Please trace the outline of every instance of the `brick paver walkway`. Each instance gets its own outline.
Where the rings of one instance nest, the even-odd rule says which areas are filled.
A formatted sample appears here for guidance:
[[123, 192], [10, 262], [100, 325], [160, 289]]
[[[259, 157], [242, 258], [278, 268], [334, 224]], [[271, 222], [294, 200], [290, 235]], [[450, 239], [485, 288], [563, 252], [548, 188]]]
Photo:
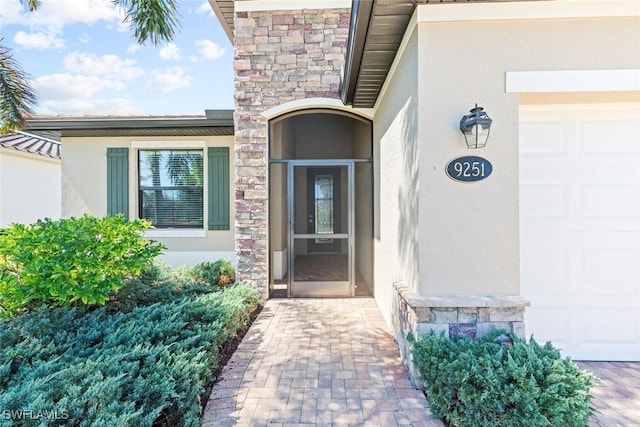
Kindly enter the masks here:
[[[299, 299], [269, 300], [227, 364], [213, 389], [203, 417], [202, 427], [246, 426], [398, 426], [443, 426], [442, 422], [432, 418], [423, 393], [413, 388], [400, 361], [397, 347], [373, 299], [357, 298], [353, 299]], [[640, 362], [578, 362], [581, 368], [591, 371], [599, 378], [597, 387], [592, 390], [592, 404], [599, 412], [590, 420], [589, 427], [640, 426]]]
[[592, 399], [591, 403], [599, 412], [590, 419], [590, 427], [640, 426], [640, 362], [577, 362], [581, 368], [591, 372], [598, 378], [596, 387], [591, 390]]
[[203, 427], [240, 426], [397, 426], [443, 426], [442, 422], [432, 419], [424, 394], [411, 386], [399, 357], [398, 349], [373, 299], [367, 298], [350, 299], [312, 299], [268, 300], [262, 311], [247, 333], [225, 368], [213, 389], [203, 417]]

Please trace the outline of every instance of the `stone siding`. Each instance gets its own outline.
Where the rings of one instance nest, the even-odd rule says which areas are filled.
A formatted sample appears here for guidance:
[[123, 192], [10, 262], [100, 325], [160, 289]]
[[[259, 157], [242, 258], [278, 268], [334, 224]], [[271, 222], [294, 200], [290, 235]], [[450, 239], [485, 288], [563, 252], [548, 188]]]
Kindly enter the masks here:
[[424, 388], [421, 377], [411, 358], [411, 346], [406, 337], [410, 334], [417, 338], [433, 332], [448, 337], [464, 335], [473, 338], [480, 338], [495, 330], [504, 330], [511, 333], [520, 338], [525, 338], [524, 311], [528, 303], [520, 297], [506, 296], [458, 296], [422, 297], [411, 291], [404, 285], [396, 282], [394, 297], [394, 323], [393, 328], [400, 350], [402, 360], [409, 373], [410, 379], [417, 388]]
[[234, 59], [235, 81], [235, 217], [236, 249], [239, 280], [253, 285], [262, 290], [264, 297], [268, 297], [268, 269], [269, 265], [268, 246], [268, 123], [261, 113], [266, 110], [299, 99], [320, 97], [339, 98], [341, 72], [345, 59], [349, 27], [350, 13], [348, 9], [310, 9], [290, 11], [265, 11], [237, 12], [235, 16], [235, 55]]

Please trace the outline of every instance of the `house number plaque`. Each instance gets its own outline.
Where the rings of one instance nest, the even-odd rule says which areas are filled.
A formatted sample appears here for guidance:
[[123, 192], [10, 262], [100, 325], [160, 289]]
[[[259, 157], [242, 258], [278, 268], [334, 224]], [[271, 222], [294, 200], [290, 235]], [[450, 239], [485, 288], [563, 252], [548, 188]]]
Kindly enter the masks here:
[[492, 172], [492, 166], [490, 162], [482, 157], [472, 156], [464, 156], [451, 160], [448, 164], [446, 170], [449, 177], [455, 181], [466, 182], [473, 182], [482, 180], [488, 177]]

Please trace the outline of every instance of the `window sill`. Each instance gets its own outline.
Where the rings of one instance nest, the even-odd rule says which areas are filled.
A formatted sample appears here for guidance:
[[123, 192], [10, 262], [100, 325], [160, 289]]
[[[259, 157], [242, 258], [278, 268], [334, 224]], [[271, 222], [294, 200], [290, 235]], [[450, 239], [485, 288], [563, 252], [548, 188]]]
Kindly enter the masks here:
[[150, 238], [204, 238], [207, 234], [205, 229], [150, 229], [145, 232], [144, 236]]

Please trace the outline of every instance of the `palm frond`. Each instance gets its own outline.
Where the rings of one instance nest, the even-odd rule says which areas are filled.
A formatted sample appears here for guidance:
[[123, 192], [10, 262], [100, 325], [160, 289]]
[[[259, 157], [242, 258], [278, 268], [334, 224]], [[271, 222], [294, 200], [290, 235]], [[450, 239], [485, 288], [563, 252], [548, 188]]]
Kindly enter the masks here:
[[32, 108], [36, 103], [36, 95], [29, 83], [29, 75], [25, 73], [14, 59], [11, 49], [3, 45], [3, 39], [0, 38], [0, 134], [5, 134], [18, 128], [24, 124], [25, 117], [32, 113]]
[[177, 29], [179, 28], [179, 17], [176, 0], [112, 0], [114, 4], [118, 5], [124, 9], [126, 14], [124, 22], [128, 22], [133, 29], [138, 43], [143, 44], [148, 40], [157, 45], [173, 40]]
[[[30, 10], [30, 11], [34, 11], [40, 7], [41, 5], [41, 0], [27, 0], [26, 2]], [[25, 3], [23, 2], [25, 1], [21, 0], [22, 3]]]

